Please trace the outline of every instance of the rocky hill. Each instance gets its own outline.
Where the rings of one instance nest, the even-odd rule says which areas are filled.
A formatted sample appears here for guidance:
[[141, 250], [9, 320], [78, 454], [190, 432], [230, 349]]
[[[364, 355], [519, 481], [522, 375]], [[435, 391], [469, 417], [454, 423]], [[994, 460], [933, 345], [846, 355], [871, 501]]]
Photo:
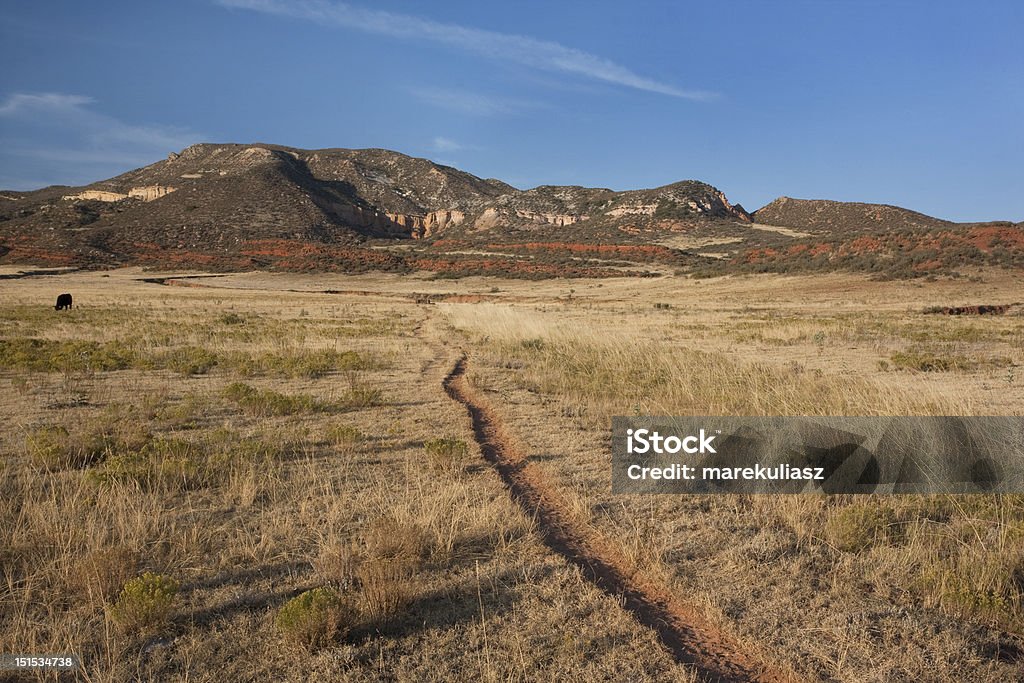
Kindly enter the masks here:
[[896, 206], [877, 204], [823, 200], [808, 200], [780, 197], [753, 213], [753, 218], [757, 223], [799, 229], [846, 233], [878, 229], [889, 231], [897, 231], [923, 228], [928, 229], [946, 227], [954, 225], [950, 222]]
[[670, 224], [711, 218], [748, 219], [742, 209], [732, 207], [721, 192], [705, 184], [691, 181], [648, 191], [619, 193], [603, 189], [543, 187], [522, 191], [500, 181], [482, 179], [459, 170], [386, 150], [302, 150], [273, 145], [198, 144], [151, 165], [81, 188], [51, 188], [29, 193], [0, 192], [0, 241], [9, 256], [88, 261], [130, 262], [157, 249], [222, 254], [229, 258], [253, 240], [296, 240], [322, 244], [356, 244], [368, 238], [434, 239], [442, 236], [464, 238], [486, 232], [488, 240], [532, 233], [548, 234], [572, 225], [574, 240], [614, 233], [617, 228], [660, 221]]
[[671, 272], [718, 274], [730, 272], [853, 269], [899, 277], [952, 272], [962, 264], [1024, 266], [1024, 239], [1019, 224], [958, 225], [894, 206], [780, 198], [750, 215], [714, 187], [691, 179], [652, 189], [623, 191], [575, 186], [543, 186], [525, 190], [422, 159], [380, 149], [304, 150], [265, 144], [197, 144], [156, 163], [85, 187], [53, 187], [31, 192], [0, 192], [0, 263], [97, 267], [131, 264], [227, 270], [243, 269], [436, 271], [440, 276], [486, 273], [526, 277], [636, 275]]

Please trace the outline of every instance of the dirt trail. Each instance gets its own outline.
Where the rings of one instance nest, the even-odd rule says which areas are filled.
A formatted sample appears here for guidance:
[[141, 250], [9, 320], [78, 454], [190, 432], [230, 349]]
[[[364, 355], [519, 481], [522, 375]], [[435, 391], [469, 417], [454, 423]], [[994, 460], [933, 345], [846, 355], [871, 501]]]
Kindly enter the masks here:
[[579, 568], [587, 579], [623, 604], [639, 622], [656, 632], [663, 644], [679, 662], [693, 665], [706, 680], [731, 682], [748, 681], [770, 682], [792, 681], [792, 677], [776, 671], [748, 652], [744, 651], [696, 610], [680, 603], [666, 589], [656, 585], [636, 571], [594, 531], [574, 522], [565, 502], [539, 469], [528, 461], [491, 406], [470, 387], [466, 378], [467, 357], [463, 355], [442, 383], [449, 396], [466, 407], [472, 420], [474, 433], [483, 455], [496, 469], [513, 497], [526, 512], [537, 520], [545, 545]]

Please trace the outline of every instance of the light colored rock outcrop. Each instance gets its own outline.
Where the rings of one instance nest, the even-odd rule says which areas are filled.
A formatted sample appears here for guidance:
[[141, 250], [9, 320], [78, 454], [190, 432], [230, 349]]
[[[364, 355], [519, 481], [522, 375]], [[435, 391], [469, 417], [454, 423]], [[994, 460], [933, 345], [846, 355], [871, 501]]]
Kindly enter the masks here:
[[349, 205], [333, 205], [333, 210], [347, 222], [362, 228], [366, 228], [394, 236], [410, 237], [414, 239], [421, 239], [434, 235], [451, 225], [457, 225], [465, 221], [465, 214], [457, 210], [439, 210], [423, 215], [391, 213], [384, 213]]
[[535, 212], [519, 209], [512, 211], [493, 208], [485, 209], [473, 224], [475, 228], [483, 230], [492, 228], [507, 223], [520, 223], [524, 220], [539, 224], [553, 225], [561, 227], [587, 220], [591, 217], [586, 215]]
[[127, 194], [105, 191], [91, 190], [87, 190], [75, 195], [67, 195], [63, 196], [64, 200], [72, 201], [77, 200], [91, 200], [107, 202], [116, 202], [128, 198]]
[[109, 191], [95, 190], [87, 190], [74, 195], [66, 195], [62, 198], [69, 201], [82, 200], [90, 200], [108, 202], [115, 202], [130, 198], [139, 199], [143, 201], [152, 201], [175, 191], [175, 187], [156, 185], [131, 188], [127, 194]]
[[589, 219], [589, 216], [582, 215], [544, 213], [534, 212], [522, 210], [516, 210], [515, 215], [519, 218], [528, 220], [538, 223], [543, 223], [558, 226], [565, 226]]
[[458, 225], [464, 222], [465, 218], [465, 213], [458, 210], [450, 209], [452, 210], [440, 210], [431, 212], [426, 215], [423, 221], [423, 233], [420, 237], [428, 237], [438, 233], [450, 226]]
[[653, 215], [657, 209], [657, 204], [631, 204], [617, 207], [606, 212], [606, 216], [619, 217], [627, 215]]
[[160, 198], [175, 191], [177, 188], [159, 185], [146, 186], [136, 187], [129, 190], [128, 196], [132, 198], [140, 199], [144, 201], [152, 201]]

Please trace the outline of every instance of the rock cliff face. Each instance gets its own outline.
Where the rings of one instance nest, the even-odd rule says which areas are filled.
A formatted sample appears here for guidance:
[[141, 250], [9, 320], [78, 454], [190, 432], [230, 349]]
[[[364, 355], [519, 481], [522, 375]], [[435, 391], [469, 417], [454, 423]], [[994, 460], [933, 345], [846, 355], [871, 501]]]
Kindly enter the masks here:
[[92, 200], [92, 201], [115, 202], [130, 198], [145, 201], [152, 201], [175, 191], [175, 187], [157, 185], [152, 186], [134, 187], [124, 193], [100, 190], [85, 190], [77, 194], [63, 196], [62, 199], [66, 201]]

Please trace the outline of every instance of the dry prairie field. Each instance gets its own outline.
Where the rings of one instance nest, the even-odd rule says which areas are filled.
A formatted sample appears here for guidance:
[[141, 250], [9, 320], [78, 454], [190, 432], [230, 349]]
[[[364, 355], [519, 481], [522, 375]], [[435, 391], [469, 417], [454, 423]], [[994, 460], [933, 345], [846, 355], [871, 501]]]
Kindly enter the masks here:
[[[444, 280], [424, 276], [154, 273], [127, 269], [0, 280], [0, 653], [78, 653], [85, 667], [68, 680], [113, 681], [340, 680], [344, 681], [539, 680], [1007, 681], [1024, 679], [1024, 498], [1017, 496], [627, 496], [611, 494], [609, 437], [612, 415], [1024, 415], [1024, 320], [1017, 305], [1001, 315], [929, 315], [929, 307], [1018, 303], [1020, 279], [996, 270], [958, 281], [875, 281], [852, 275], [518, 281], [487, 278]], [[75, 295], [72, 311], [53, 310], [61, 291]]]

